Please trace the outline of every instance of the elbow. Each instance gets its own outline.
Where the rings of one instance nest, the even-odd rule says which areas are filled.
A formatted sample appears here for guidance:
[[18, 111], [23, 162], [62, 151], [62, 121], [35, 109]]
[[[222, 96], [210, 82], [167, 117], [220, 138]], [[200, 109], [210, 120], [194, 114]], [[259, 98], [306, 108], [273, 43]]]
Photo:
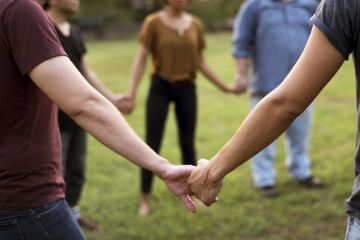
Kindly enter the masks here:
[[65, 111], [72, 119], [78, 123], [80, 123], [84, 120], [92, 118], [96, 116], [99, 111], [105, 100], [98, 96], [94, 95], [91, 95], [84, 98], [80, 99], [75, 103], [71, 104]]
[[304, 106], [300, 103], [289, 97], [284, 94], [279, 94], [275, 92], [273, 92], [267, 96], [268, 109], [270, 110], [273, 116], [279, 119], [283, 122], [291, 122], [297, 117], [305, 110], [306, 106]]

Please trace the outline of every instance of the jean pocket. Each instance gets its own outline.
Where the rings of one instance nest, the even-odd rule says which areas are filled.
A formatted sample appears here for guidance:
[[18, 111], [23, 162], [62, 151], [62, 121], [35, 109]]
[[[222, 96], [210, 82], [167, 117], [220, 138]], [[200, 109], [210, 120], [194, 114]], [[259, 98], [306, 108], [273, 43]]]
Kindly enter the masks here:
[[62, 203], [63, 205], [65, 200], [59, 200], [57, 201], [56, 201], [47, 205], [46, 208], [46, 209], [36, 215], [40, 218], [45, 217], [46, 217], [46, 215], [50, 214], [55, 211], [57, 210], [57, 208], [61, 207]]
[[18, 223], [16, 219], [10, 219], [6, 220], [0, 220], [0, 239], [9, 239], [20, 240], [24, 240], [24, 238], [22, 232]]

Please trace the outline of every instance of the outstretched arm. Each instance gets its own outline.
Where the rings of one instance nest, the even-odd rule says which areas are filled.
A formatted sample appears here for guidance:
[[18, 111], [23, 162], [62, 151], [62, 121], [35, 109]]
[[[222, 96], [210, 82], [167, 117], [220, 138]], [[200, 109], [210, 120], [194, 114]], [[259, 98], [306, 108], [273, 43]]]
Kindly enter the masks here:
[[135, 59], [133, 64], [131, 77], [130, 88], [128, 94], [124, 98], [120, 100], [120, 104], [124, 105], [122, 109], [124, 113], [130, 113], [134, 110], [136, 103], [136, 96], [138, 87], [141, 80], [144, 72], [145, 71], [147, 56], [148, 58], [149, 53], [145, 46], [141, 44], [140, 47], [139, 51]]
[[77, 70], [67, 57], [54, 57], [40, 64], [30, 71], [29, 75], [36, 85], [46, 94], [65, 112], [94, 137], [114, 151], [136, 164], [153, 172], [166, 182], [169, 189], [179, 197], [187, 206], [190, 210], [195, 211], [195, 206], [189, 199], [187, 195], [189, 190], [187, 186], [186, 181], [193, 168], [192, 166], [173, 166], [166, 160], [158, 155], [141, 140], [129, 126], [122, 116], [113, 105], [103, 96], [92, 87]]
[[91, 67], [88, 62], [86, 57], [84, 55], [81, 60], [82, 70], [83, 68], [83, 74], [86, 80], [98, 91], [105, 97], [110, 101], [113, 102], [116, 100], [117, 96], [109, 89], [105, 86], [97, 74]]
[[233, 137], [229, 141], [212, 159], [205, 167], [199, 170], [195, 170], [189, 180], [193, 193], [205, 203], [209, 205], [213, 203], [217, 194], [220, 189], [214, 190], [214, 184], [220, 181], [230, 172], [260, 151], [277, 138], [280, 134], [284, 132], [295, 118], [305, 110], [342, 65], [344, 58], [338, 50], [333, 46], [322, 32], [317, 27], [313, 27], [309, 40], [303, 53], [297, 63], [286, 78], [281, 85], [263, 99], [244, 121]]
[[246, 92], [249, 84], [249, 77], [250, 59], [248, 58], [236, 58], [235, 61], [236, 66], [235, 85], [235, 89], [236, 93], [241, 93]]
[[198, 68], [201, 73], [216, 86], [222, 91], [227, 93], [232, 91], [233, 89], [221, 81], [218, 77], [210, 68], [205, 61], [202, 55], [202, 53], [199, 53], [198, 60]]

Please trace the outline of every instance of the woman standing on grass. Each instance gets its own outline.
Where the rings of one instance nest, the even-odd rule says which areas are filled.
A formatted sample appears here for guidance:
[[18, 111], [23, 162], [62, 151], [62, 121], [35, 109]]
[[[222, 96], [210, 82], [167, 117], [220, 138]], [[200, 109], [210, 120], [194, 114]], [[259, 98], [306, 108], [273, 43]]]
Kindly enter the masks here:
[[[145, 20], [139, 35], [140, 49], [133, 67], [130, 90], [127, 97], [123, 99], [125, 106], [122, 112], [129, 113], [134, 109], [137, 89], [141, 78], [143, 74], [148, 56], [152, 55], [153, 71], [151, 77], [151, 84], [146, 105], [146, 142], [154, 151], [159, 152], [169, 105], [171, 101], [175, 103], [175, 110], [179, 132], [179, 140], [182, 156], [182, 163], [195, 165], [195, 146], [194, 142], [196, 121], [196, 90], [195, 81], [197, 69], [223, 92], [236, 92], [231, 88], [225, 85], [210, 69], [202, 57], [202, 53], [205, 46], [203, 26], [200, 20], [186, 12], [191, 0], [163, 0], [164, 5], [163, 9], [148, 16]], [[150, 196], [153, 174], [142, 168], [141, 173], [141, 189], [142, 193], [139, 210], [139, 215], [147, 215], [150, 210]]]

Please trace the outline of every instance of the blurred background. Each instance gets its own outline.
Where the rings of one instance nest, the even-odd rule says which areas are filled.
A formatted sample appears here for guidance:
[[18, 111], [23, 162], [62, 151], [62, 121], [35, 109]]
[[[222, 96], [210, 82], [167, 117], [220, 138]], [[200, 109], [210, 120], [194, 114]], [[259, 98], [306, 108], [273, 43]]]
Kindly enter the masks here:
[[[104, 1], [92, 0], [86, 0], [81, 2], [80, 12], [74, 17], [73, 21], [77, 22], [81, 27], [86, 38], [93, 38], [98, 39], [124, 37], [129, 36], [137, 32], [145, 16], [150, 13], [160, 9], [162, 6], [162, 0], [108, 0]], [[232, 28], [233, 20], [239, 8], [243, 1], [225, 0], [194, 0], [192, 4], [190, 12], [196, 15], [202, 19], [208, 31], [217, 31], [228, 30]]]
[[[82, 214], [97, 220], [102, 226], [102, 230], [96, 233], [85, 232], [89, 240], [145, 239], [150, 240], [314, 240], [335, 240], [344, 238], [347, 217], [344, 211], [344, 200], [350, 195], [353, 178], [353, 163], [356, 113], [355, 108], [355, 84], [352, 63], [347, 62], [317, 99], [314, 105], [313, 127], [310, 148], [314, 174], [322, 179], [327, 185], [323, 190], [313, 191], [302, 188], [291, 179], [284, 165], [285, 152], [283, 137], [280, 138], [276, 163], [278, 187], [281, 194], [277, 199], [265, 199], [257, 192], [252, 183], [249, 162], [237, 169], [226, 178], [219, 202], [210, 208], [201, 207], [196, 215], [189, 213], [167, 190], [163, 183], [157, 179], [154, 183], [154, 197], [152, 211], [148, 217], [138, 216], [140, 170], [137, 167], [110, 151], [92, 138], [89, 139], [89, 151], [87, 163], [87, 180], [81, 201]], [[160, 0], [82, 0], [80, 13], [73, 18], [81, 27], [87, 43], [89, 61], [106, 85], [115, 92], [124, 93], [129, 89], [131, 69], [138, 47], [136, 35], [144, 17], [162, 6]], [[248, 113], [248, 95], [233, 96], [223, 94], [199, 74], [197, 81], [199, 113], [196, 140], [198, 157], [210, 159], [234, 133]], [[226, 82], [230, 84], [234, 81], [235, 66], [231, 51], [231, 29], [233, 20], [243, 1], [227, 0], [193, 0], [190, 12], [200, 17], [206, 26], [207, 47], [205, 53], [207, 61], [214, 71]], [[171, 109], [169, 113], [161, 154], [175, 164], [181, 163], [177, 140], [176, 122]], [[128, 122], [140, 136], [144, 137], [144, 108], [149, 84], [149, 71], [144, 76], [138, 92], [137, 107], [134, 113], [126, 117]]]

